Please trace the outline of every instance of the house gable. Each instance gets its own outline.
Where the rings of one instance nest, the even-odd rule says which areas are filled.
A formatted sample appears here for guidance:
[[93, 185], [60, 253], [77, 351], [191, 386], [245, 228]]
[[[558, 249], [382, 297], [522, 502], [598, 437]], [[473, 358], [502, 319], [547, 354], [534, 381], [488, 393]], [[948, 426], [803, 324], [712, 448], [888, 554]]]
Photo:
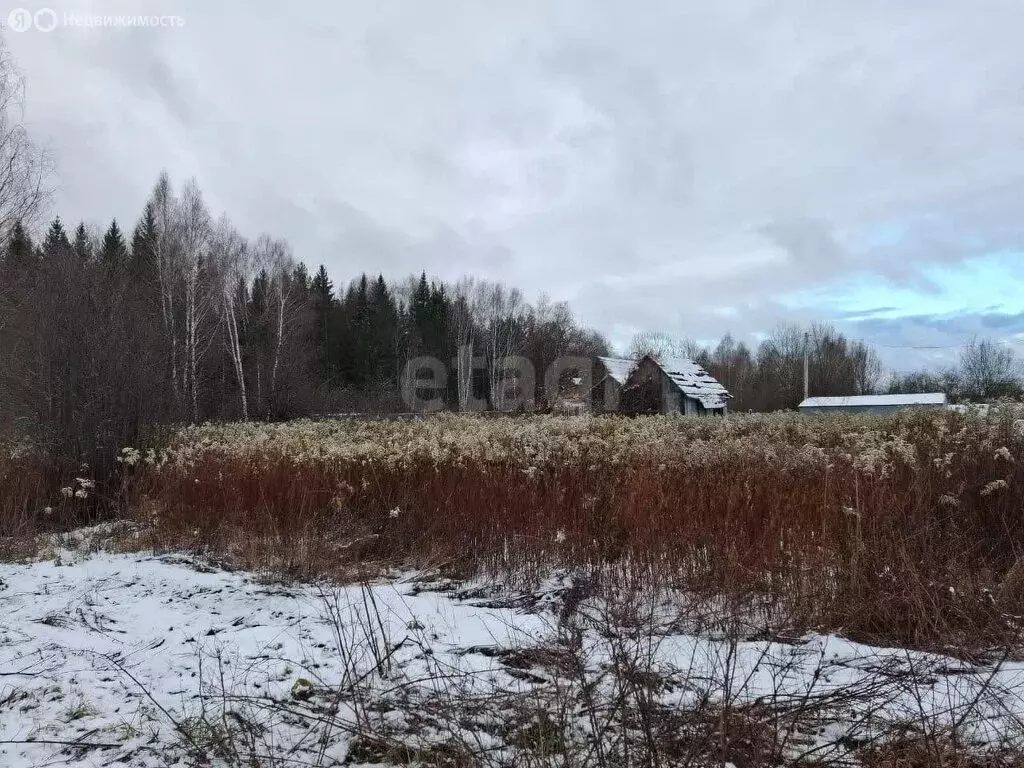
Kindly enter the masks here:
[[592, 391], [592, 409], [596, 412], [614, 412], [619, 410], [622, 387], [637, 364], [636, 360], [608, 357], [597, 357], [595, 374], [593, 378], [594, 383]]

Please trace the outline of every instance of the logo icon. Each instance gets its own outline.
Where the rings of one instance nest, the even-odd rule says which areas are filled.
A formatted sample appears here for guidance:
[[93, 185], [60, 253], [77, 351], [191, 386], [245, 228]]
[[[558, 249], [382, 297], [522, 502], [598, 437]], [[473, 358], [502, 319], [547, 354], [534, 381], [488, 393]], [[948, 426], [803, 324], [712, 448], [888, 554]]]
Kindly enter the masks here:
[[33, 17], [31, 11], [23, 8], [15, 8], [8, 14], [8, 27], [17, 32], [24, 32], [32, 28], [33, 24]]
[[48, 32], [53, 31], [56, 27], [58, 22], [56, 12], [48, 8], [43, 8], [35, 12], [33, 18], [34, 24], [37, 29], [42, 32]]

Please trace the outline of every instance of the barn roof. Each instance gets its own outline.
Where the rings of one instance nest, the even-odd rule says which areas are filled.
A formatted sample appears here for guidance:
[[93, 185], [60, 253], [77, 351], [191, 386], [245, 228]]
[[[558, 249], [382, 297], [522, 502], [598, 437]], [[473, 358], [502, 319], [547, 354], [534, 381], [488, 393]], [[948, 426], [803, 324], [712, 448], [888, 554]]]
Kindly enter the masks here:
[[860, 407], [866, 407], [877, 406], [881, 407], [927, 405], [945, 405], [947, 401], [945, 393], [927, 393], [925, 394], [874, 395], [827, 397], [815, 397], [807, 398], [799, 404], [798, 408]]
[[631, 372], [636, 367], [637, 361], [632, 359], [625, 359], [606, 357], [598, 357], [597, 359], [603, 364], [610, 378], [620, 385], [623, 385]]
[[717, 409], [726, 408], [727, 400], [731, 397], [726, 388], [693, 360], [685, 358], [664, 358], [660, 360], [652, 358], [674, 384], [687, 396], [699, 400], [705, 409]]

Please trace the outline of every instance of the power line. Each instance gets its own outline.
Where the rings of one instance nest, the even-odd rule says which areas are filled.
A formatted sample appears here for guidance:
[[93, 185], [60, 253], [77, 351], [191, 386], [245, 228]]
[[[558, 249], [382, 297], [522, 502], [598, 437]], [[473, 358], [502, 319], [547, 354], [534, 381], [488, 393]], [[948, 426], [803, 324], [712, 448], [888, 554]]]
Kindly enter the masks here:
[[[970, 342], [957, 345], [900, 345], [882, 344], [863, 339], [860, 340], [871, 344], [877, 348], [892, 349], [936, 350], [951, 350], [964, 349], [971, 346]], [[988, 340], [991, 344], [1020, 345], [1024, 344], [1024, 339], [1018, 340]]]
[[902, 349], [925, 350], [954, 350], [967, 348], [969, 344], [959, 345], [898, 345], [880, 344], [873, 342], [867, 342], [878, 348], [889, 349]]

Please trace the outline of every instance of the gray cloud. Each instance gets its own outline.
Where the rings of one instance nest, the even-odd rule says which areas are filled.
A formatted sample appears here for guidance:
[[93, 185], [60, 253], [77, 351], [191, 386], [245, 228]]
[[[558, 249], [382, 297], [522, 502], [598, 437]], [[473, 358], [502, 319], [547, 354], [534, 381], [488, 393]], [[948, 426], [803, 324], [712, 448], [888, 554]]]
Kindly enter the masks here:
[[[106, 0], [60, 6], [57, 12], [174, 13], [186, 19], [183, 29], [70, 29], [6, 36], [27, 73], [32, 129], [50, 139], [62, 171], [57, 209], [67, 218], [133, 220], [162, 165], [179, 181], [195, 174], [213, 207], [225, 209], [245, 231], [287, 236], [301, 260], [326, 264], [339, 284], [364, 268], [398, 276], [422, 269], [449, 279], [468, 272], [571, 300], [582, 318], [623, 343], [635, 329], [657, 328], [702, 339], [730, 330], [747, 339], [783, 320], [829, 319], [895, 344], [956, 337], [967, 330], [1013, 331], [993, 319], [942, 325], [911, 318], [882, 323], [823, 308], [793, 313], [781, 296], [870, 273], [923, 292], [934, 289], [921, 267], [955, 264], [990, 249], [1020, 248], [1024, 238], [1019, 202], [1024, 192], [1024, 57], [1018, 41], [1024, 10], [1017, 0], [990, 0], [983, 11], [960, 0], [867, 0], [854, 4], [751, 0], [715, 4], [649, 3], [642, 10], [612, 2], [530, 0], [503, 4], [442, 0], [425, 3], [308, 3], [296, 6], [235, 0]], [[880, 242], [876, 228], [893, 223], [906, 233], [896, 242]]]

